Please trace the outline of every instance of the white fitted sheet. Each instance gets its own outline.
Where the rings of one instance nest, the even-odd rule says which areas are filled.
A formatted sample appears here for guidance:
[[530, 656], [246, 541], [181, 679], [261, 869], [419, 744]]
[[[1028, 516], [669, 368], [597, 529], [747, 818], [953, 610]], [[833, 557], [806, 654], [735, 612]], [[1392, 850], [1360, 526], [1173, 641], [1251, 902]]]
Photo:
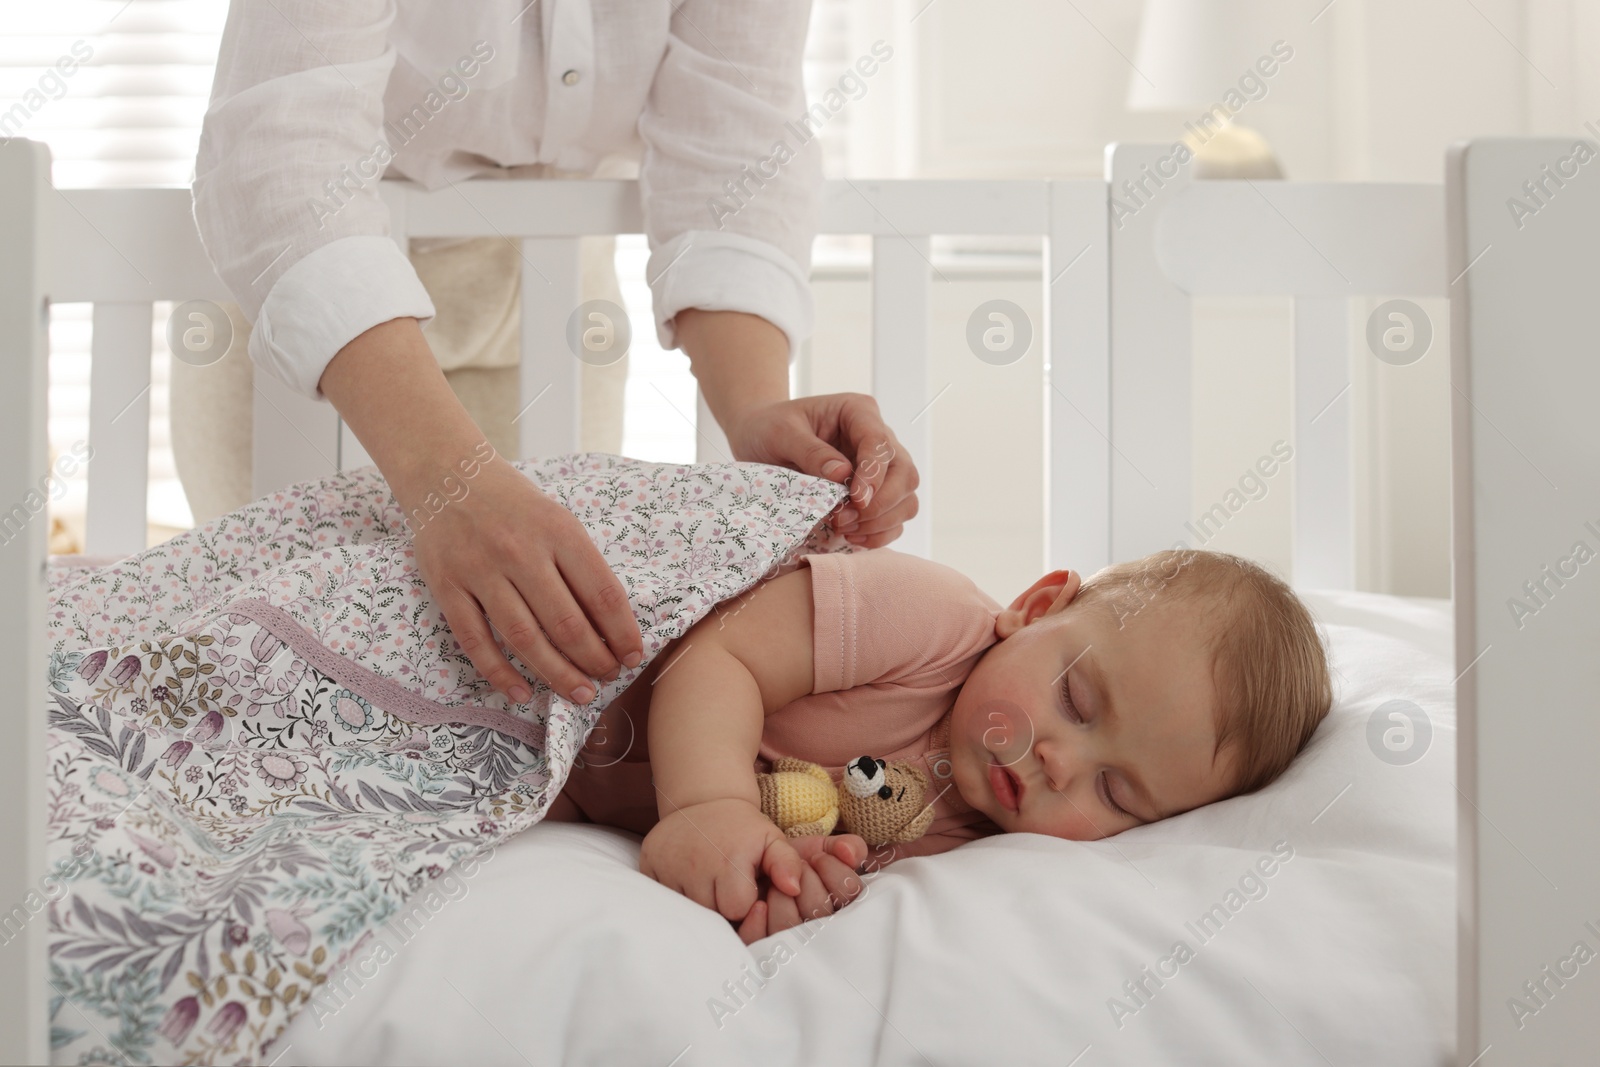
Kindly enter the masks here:
[[[347, 994], [307, 1009], [270, 1051], [279, 1064], [830, 1064], [1014, 1064], [1445, 1065], [1453, 1054], [1455, 959], [1455, 736], [1450, 603], [1352, 593], [1305, 594], [1331, 638], [1337, 703], [1304, 755], [1272, 787], [1099, 842], [1074, 843], [1033, 835], [998, 835], [937, 856], [903, 860], [870, 877], [865, 895], [835, 915], [745, 948], [723, 919], [637, 873], [638, 837], [584, 824], [539, 824], [508, 844], [415, 924], [342, 984]], [[1367, 739], [1372, 711], [1396, 698], [1422, 708], [1434, 731], [1425, 755], [1406, 766], [1380, 760]], [[1227, 895], [1281, 841], [1294, 856], [1234, 897]], [[1190, 925], [1215, 905], [1235, 908], [1205, 939]], [[1193, 957], [1161, 964], [1181, 939]], [[1142, 1004], [1123, 985], [1144, 979]]]

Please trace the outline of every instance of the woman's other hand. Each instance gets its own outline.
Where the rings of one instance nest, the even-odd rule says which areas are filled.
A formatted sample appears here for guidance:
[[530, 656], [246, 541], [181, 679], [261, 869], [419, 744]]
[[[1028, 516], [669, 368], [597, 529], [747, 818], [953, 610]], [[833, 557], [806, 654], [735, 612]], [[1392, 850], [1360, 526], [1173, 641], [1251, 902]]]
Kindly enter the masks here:
[[917, 514], [919, 475], [913, 462], [881, 417], [876, 401], [866, 394], [840, 393], [781, 401], [743, 412], [727, 435], [736, 460], [769, 463], [850, 485], [850, 499], [834, 517], [834, 528], [853, 543], [872, 549], [889, 544], [902, 535], [904, 523]]
[[882, 418], [874, 398], [852, 392], [787, 400], [790, 345], [786, 335], [770, 322], [751, 314], [690, 308], [675, 316], [676, 340], [687, 354], [705, 400], [731, 444], [734, 460], [773, 464], [842, 483], [850, 481], [850, 498], [833, 518], [834, 527], [854, 543], [872, 549], [896, 540], [918, 509], [915, 490], [920, 481], [915, 465]]

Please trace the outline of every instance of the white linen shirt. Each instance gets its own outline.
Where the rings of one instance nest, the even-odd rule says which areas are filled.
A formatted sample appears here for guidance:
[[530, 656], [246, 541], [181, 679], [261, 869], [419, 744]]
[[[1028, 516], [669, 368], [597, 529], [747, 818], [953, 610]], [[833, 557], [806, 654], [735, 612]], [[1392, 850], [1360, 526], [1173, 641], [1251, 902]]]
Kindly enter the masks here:
[[[231, 0], [200, 140], [192, 191], [197, 228], [212, 264], [254, 327], [248, 349], [255, 363], [306, 396], [320, 397], [320, 374], [340, 348], [372, 326], [403, 315], [429, 321], [436, 310], [405, 254], [389, 236], [389, 211], [378, 193], [379, 176], [410, 178], [431, 190], [486, 172], [532, 164], [590, 174], [604, 161], [638, 158], [656, 326], [663, 347], [675, 347], [671, 318], [686, 307], [759, 314], [786, 333], [793, 353], [811, 330], [812, 306], [807, 278], [820, 179], [819, 147], [801, 140], [805, 104], [801, 65], [809, 6], [806, 0], [598, 0]], [[778, 141], [794, 151], [774, 164]], [[737, 198], [728, 183], [743, 181]]]

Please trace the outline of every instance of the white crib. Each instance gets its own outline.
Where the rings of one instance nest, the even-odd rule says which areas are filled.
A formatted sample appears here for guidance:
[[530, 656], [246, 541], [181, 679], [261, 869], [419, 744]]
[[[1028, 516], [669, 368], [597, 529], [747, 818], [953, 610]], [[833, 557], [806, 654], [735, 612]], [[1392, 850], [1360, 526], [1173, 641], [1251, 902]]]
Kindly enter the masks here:
[[[1536, 219], [1519, 232], [1503, 202], [1567, 146], [1557, 141], [1483, 141], [1452, 153], [1447, 185], [1191, 182], [1164, 146], [1112, 146], [1105, 181], [829, 181], [823, 194], [822, 233], [872, 235], [873, 395], [922, 472], [923, 508], [896, 548], [929, 553], [928, 499], [939, 491], [925, 409], [940, 387], [928, 373], [931, 235], [1042, 236], [1046, 532], [1046, 564], [1093, 568], [1171, 545], [1191, 511], [1190, 296], [1270, 295], [1294, 297], [1294, 579], [1299, 586], [1347, 588], [1354, 585], [1350, 405], [1337, 403], [1350, 379], [1347, 301], [1354, 296], [1452, 297], [1455, 578], [1461, 732], [1459, 1064], [1519, 1063], [1578, 1053], [1600, 998], [1600, 978], [1563, 993], [1565, 1006], [1527, 1029], [1514, 1026], [1503, 1004], [1600, 915], [1600, 776], [1593, 775], [1593, 649], [1600, 636], [1600, 579], [1567, 581], [1542, 632], [1521, 635], [1501, 604], [1588, 529], [1600, 531], [1600, 448], [1579, 407], [1600, 385], [1600, 364], [1581, 358], [1580, 310], [1600, 279], [1582, 241], [1600, 234], [1600, 192], [1576, 179], [1559, 193], [1566, 219]], [[24, 500], [46, 467], [45, 388], [48, 302], [94, 302], [87, 550], [92, 554], [137, 552], [145, 537], [150, 315], [154, 300], [230, 299], [201, 253], [187, 189], [53, 190], [46, 147], [18, 140], [0, 151], [0, 343], [12, 376], [0, 399], [0, 507]], [[385, 181], [393, 238], [508, 235], [523, 242], [523, 406], [538, 398], [540, 417], [519, 421], [524, 456], [577, 449], [579, 364], [552, 358], [578, 297], [578, 236], [641, 231], [636, 188], [632, 182], [476, 182], [436, 193]], [[15, 605], [0, 654], [25, 743], [0, 749], [0, 796], [14, 815], [0, 831], [0, 904], [22, 900], [43, 876], [44, 729], [34, 704], [45, 683], [41, 628], [45, 523], [23, 521], [0, 550], [0, 602]], [[307, 402], [262, 374], [256, 377], [254, 479], [256, 493], [370, 462], [329, 406]], [[43, 923], [32, 922], [0, 949], [0, 1060], [47, 1063]], [[700, 459], [722, 458], [723, 443], [702, 401]], [[1537, 698], [1539, 730], [1527, 731], [1529, 694]]]

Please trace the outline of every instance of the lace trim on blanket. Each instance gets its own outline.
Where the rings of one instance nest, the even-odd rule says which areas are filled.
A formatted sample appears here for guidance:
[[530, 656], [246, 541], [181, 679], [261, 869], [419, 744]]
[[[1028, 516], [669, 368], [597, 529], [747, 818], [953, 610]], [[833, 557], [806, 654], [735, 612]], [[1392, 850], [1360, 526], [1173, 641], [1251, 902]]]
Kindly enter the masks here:
[[487, 727], [521, 742], [532, 750], [542, 751], [545, 743], [544, 723], [526, 721], [507, 712], [475, 705], [447, 706], [422, 698], [365, 667], [326, 648], [293, 617], [261, 599], [239, 599], [228, 606], [228, 612], [254, 621], [285, 642], [301, 657], [317, 669], [391, 714], [416, 724], [463, 724]]

